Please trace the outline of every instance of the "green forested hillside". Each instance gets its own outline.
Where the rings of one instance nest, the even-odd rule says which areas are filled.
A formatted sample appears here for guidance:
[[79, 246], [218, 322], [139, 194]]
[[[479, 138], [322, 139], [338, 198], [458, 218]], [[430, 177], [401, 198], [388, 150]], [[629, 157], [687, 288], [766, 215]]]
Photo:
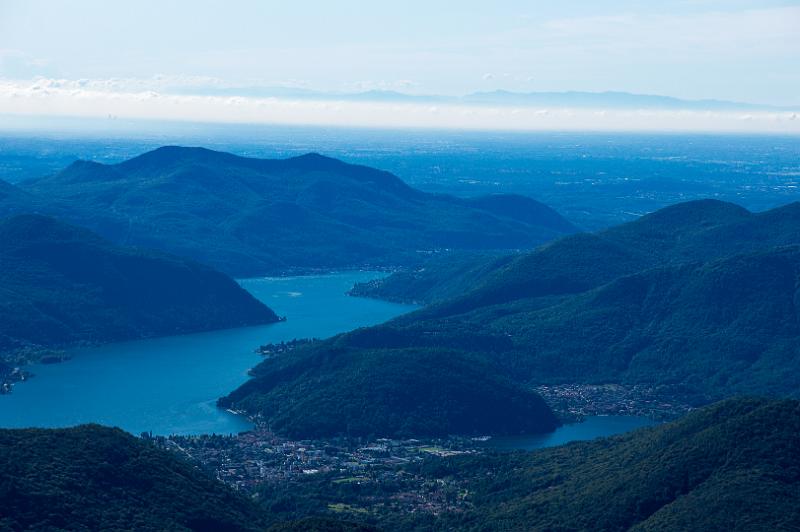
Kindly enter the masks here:
[[783, 245], [800, 244], [800, 202], [761, 213], [751, 213], [734, 204], [713, 200], [700, 200], [670, 206], [633, 221], [597, 233], [568, 236], [543, 246], [531, 253], [490, 260], [466, 256], [436, 257], [411, 273], [401, 272], [369, 286], [359, 287], [358, 295], [394, 300], [439, 303], [424, 311], [426, 315], [442, 315], [454, 314], [480, 307], [524, 298], [585, 291], [624, 275], [663, 265], [710, 260]]
[[517, 299], [508, 303], [485, 306], [452, 317], [407, 316], [376, 328], [353, 332], [339, 339], [337, 343], [370, 348], [398, 349], [411, 346], [430, 349], [455, 349], [491, 360], [502, 374], [523, 383], [593, 383], [612, 382], [684, 385], [713, 399], [734, 393], [797, 394], [800, 389], [800, 327], [797, 311], [800, 270], [800, 248], [792, 246], [707, 262], [657, 268], [622, 277], [594, 289], [573, 295]]
[[451, 249], [483, 250], [502, 249], [527, 249], [576, 230], [571, 224], [545, 205], [521, 196], [495, 196], [471, 199], [425, 193], [410, 187], [390, 173], [313, 154], [282, 160], [251, 159], [199, 148], [163, 147], [116, 165], [79, 161], [55, 175], [24, 182], [20, 187], [44, 203], [44, 208], [117, 242], [155, 248], [191, 258], [238, 276], [301, 269], [416, 263], [421, 253]]
[[21, 215], [0, 222], [0, 353], [32, 347], [62, 347], [81, 342], [95, 343], [274, 322], [278, 319], [275, 314], [225, 275], [190, 261], [158, 253], [118, 247], [88, 231], [40, 215]]
[[264, 513], [256, 505], [177, 457], [119, 430], [90, 425], [67, 429], [0, 430], [0, 530], [152, 530], [239, 531], [264, 529]]
[[620, 531], [624, 530], [745, 531], [798, 530], [800, 519], [800, 402], [787, 400], [733, 399], [707, 407], [669, 424], [595, 442], [585, 442], [534, 452], [448, 460], [430, 465], [429, 474], [470, 477], [469, 488], [474, 497], [475, 509], [465, 515], [445, 517], [436, 529], [445, 530], [579, 530]]
[[324, 345], [318, 350], [312, 347], [304, 352], [304, 356], [279, 359], [259, 366], [257, 376], [220, 401], [221, 406], [242, 409], [260, 416], [276, 431], [298, 438], [338, 435], [359, 436], [441, 436], [451, 434], [518, 434], [548, 432], [556, 428], [558, 422], [541, 397], [500, 374], [483, 358], [451, 350], [419, 349], [362, 349]]

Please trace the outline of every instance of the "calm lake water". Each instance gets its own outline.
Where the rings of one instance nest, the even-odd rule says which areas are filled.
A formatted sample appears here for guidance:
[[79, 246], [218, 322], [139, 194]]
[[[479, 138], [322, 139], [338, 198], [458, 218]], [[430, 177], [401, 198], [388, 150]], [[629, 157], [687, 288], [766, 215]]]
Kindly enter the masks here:
[[530, 450], [556, 446], [575, 441], [591, 440], [597, 438], [610, 436], [657, 424], [656, 422], [644, 417], [628, 416], [589, 416], [582, 423], [566, 424], [549, 434], [541, 435], [501, 437], [492, 438], [481, 445], [499, 450]]
[[77, 349], [70, 352], [74, 359], [61, 364], [33, 366], [34, 379], [16, 386], [12, 394], [0, 397], [0, 427], [61, 427], [92, 422], [120, 427], [135, 434], [148, 431], [158, 434], [236, 433], [251, 428], [247, 420], [217, 408], [214, 402], [247, 380], [246, 371], [260, 362], [261, 358], [253, 350], [261, 344], [311, 337], [324, 338], [359, 327], [376, 324], [411, 310], [416, 307], [345, 296], [354, 283], [382, 277], [378, 272], [346, 272], [329, 275], [241, 280], [245, 288], [287, 320], [277, 324], [112, 344], [94, 348]]

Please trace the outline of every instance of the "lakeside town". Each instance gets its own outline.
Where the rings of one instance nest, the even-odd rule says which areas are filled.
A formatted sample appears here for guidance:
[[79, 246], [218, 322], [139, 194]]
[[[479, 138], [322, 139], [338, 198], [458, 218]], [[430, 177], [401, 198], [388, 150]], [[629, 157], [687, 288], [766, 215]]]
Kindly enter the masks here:
[[[258, 422], [252, 431], [234, 435], [161, 436], [143, 435], [160, 447], [177, 453], [195, 462], [215, 477], [237, 490], [257, 498], [268, 492], [289, 492], [300, 483], [317, 483], [340, 488], [335, 490], [318, 490], [327, 493], [344, 493], [341, 500], [323, 501], [328, 510], [337, 513], [374, 514], [397, 512], [437, 515], [443, 512], [458, 512], [470, 508], [469, 489], [461, 480], [446, 477], [436, 478], [418, 472], [427, 459], [485, 453], [494, 451], [489, 437], [452, 437], [429, 439], [401, 439], [379, 438], [374, 440], [341, 438], [296, 441], [281, 437]], [[606, 385], [549, 385], [536, 388], [565, 423], [578, 422], [588, 416], [638, 416], [663, 421], [675, 418], [692, 408], [668, 394], [674, 390], [641, 386]], [[270, 354], [280, 354], [297, 346], [291, 343], [266, 346], [262, 349]]]
[[543, 398], [564, 423], [572, 423], [590, 416], [631, 416], [644, 417], [657, 421], [667, 421], [675, 419], [688, 412], [693, 408], [688, 394], [684, 391], [671, 386], [625, 385], [612, 383], [595, 385], [577, 384], [539, 385], [534, 388]]
[[291, 440], [280, 437], [263, 426], [257, 426], [254, 430], [236, 435], [211, 435], [156, 437], [145, 433], [141, 436], [155, 442], [157, 446], [177, 453], [197, 463], [215, 477], [237, 490], [256, 497], [267, 487], [291, 491], [292, 483], [317, 481], [350, 488], [346, 500], [334, 500], [327, 503], [328, 510], [338, 513], [357, 513], [390, 511], [421, 512], [436, 515], [440, 513], [462, 511], [469, 506], [467, 494], [461, 482], [452, 478], [434, 479], [415, 472], [413, 467], [430, 458], [465, 455], [486, 452], [477, 445], [484, 438], [402, 439], [383, 438], [372, 440], [337, 438], [321, 440]]

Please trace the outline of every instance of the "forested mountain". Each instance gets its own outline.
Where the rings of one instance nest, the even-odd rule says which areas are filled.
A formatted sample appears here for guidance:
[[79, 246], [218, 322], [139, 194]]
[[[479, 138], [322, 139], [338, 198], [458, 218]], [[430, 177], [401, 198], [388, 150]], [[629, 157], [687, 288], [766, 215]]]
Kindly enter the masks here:
[[282, 160], [251, 159], [200, 148], [164, 147], [112, 166], [80, 160], [56, 175], [26, 181], [19, 186], [45, 205], [41, 208], [94, 230], [116, 242], [155, 248], [191, 258], [236, 275], [257, 274], [301, 269], [372, 265], [392, 265], [418, 262], [420, 254], [447, 249], [528, 249], [559, 236], [574, 232], [575, 228], [553, 210], [527, 197], [502, 195], [468, 199], [425, 193], [412, 188], [390, 173], [313, 154]]
[[443, 530], [587, 530], [610, 531], [633, 530], [682, 530], [686, 531], [737, 530], [746, 531], [797, 530], [800, 524], [800, 402], [788, 400], [733, 399], [696, 411], [673, 423], [594, 442], [583, 442], [535, 452], [445, 460], [431, 465], [428, 474], [439, 477], [450, 475], [468, 478], [476, 509], [466, 514], [445, 517], [435, 528]]
[[261, 417], [276, 431], [297, 438], [322, 437], [339, 435], [403, 437], [416, 436], [445, 436], [449, 434], [527, 434], [553, 431], [560, 423], [538, 394], [514, 382], [498, 372], [483, 358], [455, 350], [415, 348], [401, 349], [362, 349], [353, 345], [338, 345], [333, 340], [302, 350], [302, 356], [279, 357], [256, 366], [256, 377], [220, 401], [221, 406], [241, 409]]
[[0, 530], [154, 530], [235, 531], [264, 530], [264, 513], [253, 503], [174, 455], [117, 429], [89, 425], [68, 429], [0, 430]]
[[[364, 423], [363, 432], [388, 430], [383, 421], [399, 415], [395, 425], [423, 410], [450, 420], [467, 389], [486, 390], [496, 410], [520, 404], [516, 386], [561, 383], [613, 383], [679, 386], [692, 401], [708, 401], [739, 393], [797, 395], [800, 385], [800, 324], [797, 317], [800, 271], [800, 246], [780, 246], [800, 238], [797, 224], [800, 209], [795, 205], [757, 215], [721, 202], [701, 202], [676, 206], [601, 234], [567, 237], [502, 265], [502, 259], [489, 259], [499, 266], [488, 272], [482, 285], [465, 295], [398, 318], [379, 326], [354, 331], [263, 363], [254, 370], [255, 378], [221, 401], [267, 417], [280, 430], [292, 430], [281, 418], [291, 411], [291, 426], [308, 426], [304, 431], [332, 432], [334, 427], [304, 413], [333, 411], [330, 399], [356, 413], [349, 423]], [[376, 390], [402, 383], [402, 390], [417, 389], [405, 375], [425, 375], [416, 381], [439, 391], [433, 402], [429, 394], [413, 393], [400, 402], [402, 409], [385, 402], [366, 401], [361, 382]], [[480, 423], [476, 417], [464, 421], [446, 430], [504, 432], [503, 425]], [[481, 368], [474, 384], [460, 367]], [[503, 383], [490, 391], [476, 383]]]
[[89, 231], [39, 215], [22, 215], [0, 221], [0, 353], [32, 347], [61, 347], [82, 343], [95, 343], [267, 323], [278, 321], [276, 315], [224, 274], [190, 261], [159, 253], [116, 246]]
[[800, 202], [759, 213], [752, 213], [737, 205], [715, 200], [701, 200], [677, 204], [644, 216], [637, 220], [596, 233], [564, 237], [527, 254], [486, 257], [460, 254], [452, 256], [434, 257], [420, 267], [394, 274], [379, 282], [357, 287], [357, 295], [403, 301], [434, 302], [449, 301], [440, 308], [434, 305], [435, 313], [443, 315], [520, 298], [585, 291], [624, 275], [667, 264], [679, 264], [691, 261], [704, 261], [783, 245], [800, 244]]
[[800, 365], [800, 323], [797, 317], [800, 270], [800, 247], [789, 246], [712, 261], [661, 267], [621, 277], [590, 291], [560, 296], [525, 298], [477, 308], [454, 316], [424, 318], [403, 317], [377, 328], [353, 332], [338, 340], [340, 344], [386, 348], [455, 349], [489, 359], [508, 376], [525, 383], [589, 383], [612, 382], [687, 385], [712, 398], [740, 392], [779, 394], [797, 394]]

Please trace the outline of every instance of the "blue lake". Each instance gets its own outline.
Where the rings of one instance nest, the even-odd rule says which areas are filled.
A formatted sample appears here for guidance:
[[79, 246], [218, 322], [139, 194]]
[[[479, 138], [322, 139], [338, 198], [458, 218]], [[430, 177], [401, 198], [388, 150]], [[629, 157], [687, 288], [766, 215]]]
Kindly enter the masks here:
[[0, 427], [62, 427], [91, 422], [120, 427], [135, 434], [148, 431], [158, 434], [236, 433], [251, 428], [247, 420], [216, 407], [215, 399], [230, 392], [247, 380], [247, 370], [260, 362], [261, 358], [254, 351], [259, 345], [308, 337], [324, 338], [359, 327], [376, 324], [411, 310], [416, 307], [346, 296], [345, 292], [357, 282], [373, 279], [384, 275], [376, 272], [347, 272], [328, 275], [240, 280], [245, 288], [287, 320], [276, 324], [104, 345], [100, 347], [77, 349], [69, 352], [73, 359], [60, 364], [31, 366], [34, 379], [15, 386], [13, 394], [0, 396]]
[[[254, 350], [261, 344], [311, 337], [324, 338], [359, 327], [380, 323], [416, 308], [369, 299], [345, 296], [354, 283], [381, 277], [379, 272], [346, 272], [315, 276], [246, 279], [240, 281], [245, 288], [288, 320], [277, 324], [119, 343], [69, 351], [73, 359], [60, 364], [31, 366], [30, 370], [36, 375], [30, 381], [16, 385], [12, 394], [0, 396], [0, 428], [62, 427], [85, 423], [97, 423], [120, 427], [135, 434], [147, 431], [162, 435], [174, 434], [235, 433], [251, 428], [249, 420], [216, 407], [216, 399], [230, 392], [247, 380], [247, 370], [263, 360]], [[583, 423], [565, 425], [548, 435], [492, 438], [484, 444], [497, 449], [533, 449], [616, 434], [652, 424], [646, 418], [619, 416], [588, 417]]]
[[629, 416], [589, 416], [579, 423], [564, 424], [552, 433], [541, 435], [495, 437], [482, 443], [483, 446], [499, 450], [530, 450], [561, 445], [574, 441], [581, 441], [610, 436], [657, 424], [658, 423], [645, 417]]

